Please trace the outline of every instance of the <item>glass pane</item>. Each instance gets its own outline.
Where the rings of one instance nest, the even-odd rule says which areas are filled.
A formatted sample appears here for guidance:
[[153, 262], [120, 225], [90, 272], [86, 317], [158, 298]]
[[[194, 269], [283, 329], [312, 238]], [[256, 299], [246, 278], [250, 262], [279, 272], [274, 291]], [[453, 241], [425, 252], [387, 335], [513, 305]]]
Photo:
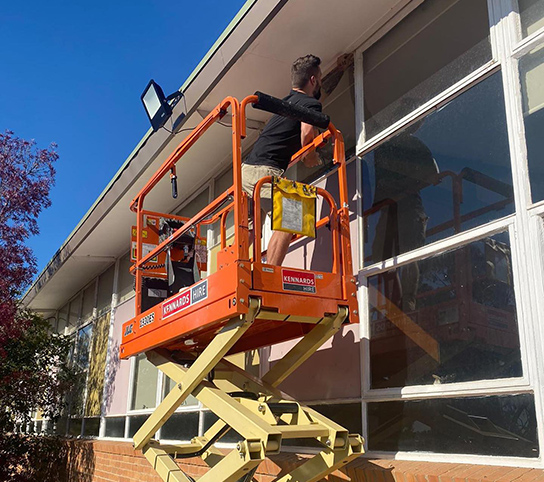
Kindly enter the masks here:
[[502, 456], [539, 457], [539, 448], [536, 430], [537, 425], [533, 395], [528, 394], [512, 396], [497, 396], [457, 399], [439, 399], [416, 401], [403, 401], [375, 403], [368, 403], [368, 422], [369, 426], [368, 449], [380, 451], [413, 451], [447, 453], [457, 453]]
[[81, 418], [75, 419], [77, 418], [73, 418], [69, 420], [69, 424], [68, 435], [76, 437], [81, 435], [82, 424], [82, 420]]
[[113, 265], [105, 272], [99, 277], [99, 282], [97, 298], [97, 309], [99, 315], [107, 311], [111, 308], [111, 304], [113, 289], [113, 284], [115, 269], [115, 265]]
[[519, 0], [519, 5], [520, 17], [523, 37], [530, 35], [544, 26], [544, 0]]
[[87, 375], [86, 371], [81, 371], [77, 373], [71, 387], [70, 392], [68, 396], [69, 400], [69, 411], [70, 415], [83, 415], [83, 404], [84, 400]]
[[122, 438], [124, 437], [125, 421], [125, 417], [113, 417], [111, 418], [107, 418], [105, 422], [106, 423], [105, 430], [105, 437], [113, 437]]
[[160, 436], [162, 440], [170, 440], [189, 441], [194, 437], [198, 436], [199, 414], [198, 412], [183, 412], [181, 413], [176, 413], [170, 417], [166, 423], [162, 427]]
[[64, 334], [64, 331], [68, 323], [69, 309], [69, 303], [59, 310], [58, 316], [57, 329], [57, 330], [59, 334]]
[[426, 259], [368, 278], [371, 328], [370, 354], [371, 358], [371, 388], [399, 387], [409, 385], [441, 384], [486, 379], [520, 377], [522, 373], [509, 237], [505, 232], [470, 244], [464, 247]]
[[427, 0], [363, 54], [364, 80], [365, 122], [367, 139], [372, 137], [460, 80], [492, 58], [489, 34], [487, 0]]
[[[231, 429], [217, 442], [220, 443], [236, 443], [244, 439], [239, 433]], [[203, 412], [204, 420], [203, 425], [204, 423], [204, 433], [219, 419], [215, 414], [211, 412], [206, 411]]]
[[56, 435], [65, 436], [66, 434], [68, 420], [66, 416], [64, 416], [60, 418], [54, 423], [53, 433]]
[[[176, 384], [173, 380], [166, 376], [164, 378], [164, 382], [163, 397], [164, 397], [174, 388]], [[190, 395], [188, 397], [180, 406], [194, 406], [198, 405], [198, 401], [194, 396]]]
[[93, 313], [93, 309], [95, 304], [95, 289], [96, 283], [94, 282], [84, 290], [83, 295], [82, 313], [81, 318], [83, 321], [87, 320], [92, 317]]
[[119, 263], [118, 300], [119, 303], [129, 298], [135, 294], [134, 288], [135, 280], [134, 276], [130, 272], [129, 270], [132, 265], [130, 258], [130, 253], [128, 253], [121, 258]]
[[75, 362], [76, 366], [79, 370], [84, 371], [88, 368], [89, 362], [90, 356], [89, 358], [90, 350], [91, 338], [93, 327], [92, 323], [87, 325], [87, 326], [78, 331], [77, 339], [76, 343]]
[[351, 433], [355, 433], [362, 434], [362, 412], [361, 403], [346, 403], [344, 404], [330, 404], [310, 405], [310, 407], [326, 417], [341, 425]]
[[133, 416], [129, 418], [129, 438], [133, 438], [134, 434], [138, 431], [150, 415], [139, 415], [137, 416]]
[[497, 72], [433, 113], [411, 125], [366, 155], [363, 160], [363, 206], [365, 218], [365, 265], [381, 261], [512, 213], [514, 209], [512, 179], [501, 74]]
[[69, 308], [69, 312], [68, 323], [69, 327], [73, 327], [77, 326], [79, 319], [80, 310], [81, 304], [81, 296], [79, 295], [70, 302]]
[[91, 437], [98, 437], [99, 433], [100, 422], [100, 418], [86, 418], [85, 421], [84, 436]]
[[156, 367], [149, 362], [144, 354], [141, 354], [136, 357], [134, 371], [133, 397], [131, 407], [132, 410], [137, 410], [153, 408], [156, 406], [157, 383], [158, 377], [158, 371]]
[[523, 100], [523, 111], [527, 146], [528, 162], [532, 196], [534, 202], [544, 200], [544, 165], [542, 158], [544, 151], [544, 138], [542, 134], [544, 127], [544, 91], [542, 87], [544, 83], [544, 46], [541, 46], [520, 59], [519, 65], [521, 80]]

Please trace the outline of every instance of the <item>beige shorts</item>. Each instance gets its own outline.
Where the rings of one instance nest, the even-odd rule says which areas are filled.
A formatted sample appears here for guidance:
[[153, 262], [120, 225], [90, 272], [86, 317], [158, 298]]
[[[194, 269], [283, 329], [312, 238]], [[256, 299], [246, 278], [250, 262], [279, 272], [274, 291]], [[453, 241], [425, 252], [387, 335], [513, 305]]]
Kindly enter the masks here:
[[[253, 197], [254, 188], [257, 182], [262, 178], [266, 176], [275, 176], [279, 177], [283, 175], [283, 170], [278, 168], [262, 165], [256, 165], [242, 164], [242, 189], [247, 193], [249, 197]], [[267, 183], [262, 186], [260, 196], [261, 211], [265, 214], [271, 213], [272, 207], [272, 193], [271, 184]]]

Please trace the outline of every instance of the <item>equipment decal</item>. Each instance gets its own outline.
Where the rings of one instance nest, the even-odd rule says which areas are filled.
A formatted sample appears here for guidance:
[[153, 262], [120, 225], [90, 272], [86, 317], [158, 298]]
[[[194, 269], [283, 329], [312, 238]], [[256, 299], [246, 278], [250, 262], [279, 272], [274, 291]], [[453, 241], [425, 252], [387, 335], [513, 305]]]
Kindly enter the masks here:
[[310, 272], [302, 272], [286, 269], [282, 269], [282, 282], [283, 290], [290, 291], [295, 291], [309, 293], [316, 293], [315, 274]]
[[139, 328], [141, 329], [146, 326], [154, 322], [155, 317], [155, 313], [153, 312], [140, 319], [139, 324]]
[[164, 319], [177, 313], [201, 301], [205, 300], [208, 296], [208, 283], [206, 279], [204, 281], [187, 290], [180, 293], [170, 300], [163, 303], [162, 310], [162, 318]]
[[125, 330], [123, 337], [127, 337], [129, 335], [133, 333], [133, 323], [132, 323], [126, 327]]

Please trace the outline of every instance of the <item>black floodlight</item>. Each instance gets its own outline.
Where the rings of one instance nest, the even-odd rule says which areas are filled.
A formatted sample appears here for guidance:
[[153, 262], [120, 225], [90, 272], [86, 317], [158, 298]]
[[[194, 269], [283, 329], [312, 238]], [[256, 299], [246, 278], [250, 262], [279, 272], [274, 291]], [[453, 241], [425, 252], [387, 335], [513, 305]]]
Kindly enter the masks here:
[[[166, 98], [162, 89], [152, 78], [149, 82], [141, 96], [141, 99], [145, 109], [154, 131], [156, 131], [164, 126], [165, 122], [172, 116], [172, 108], [179, 100], [183, 94], [181, 92], [177, 91]], [[172, 104], [168, 103], [173, 100]]]

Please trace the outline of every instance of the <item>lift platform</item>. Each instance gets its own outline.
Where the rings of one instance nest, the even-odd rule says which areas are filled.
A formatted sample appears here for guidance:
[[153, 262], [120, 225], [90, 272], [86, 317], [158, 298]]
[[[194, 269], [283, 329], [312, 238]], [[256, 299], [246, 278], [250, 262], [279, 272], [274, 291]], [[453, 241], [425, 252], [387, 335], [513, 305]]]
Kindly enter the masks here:
[[[279, 390], [278, 386], [345, 324], [358, 322], [356, 283], [352, 267], [346, 170], [342, 135], [325, 115], [257, 92], [241, 101], [228, 96], [182, 141], [130, 204], [137, 217], [137, 223], [133, 230], [133, 273], [135, 277], [136, 317], [122, 325], [121, 359], [145, 353], [150, 362], [177, 383], [134, 436], [134, 447], [141, 450], [164, 481], [187, 482], [194, 480], [180, 470], [174, 458], [201, 456], [211, 469], [197, 480], [201, 482], [250, 482], [259, 464], [268, 456], [280, 453], [284, 439], [313, 439], [321, 448], [320, 453], [277, 481], [316, 482], [364, 452], [361, 435], [354, 434]], [[254, 107], [314, 125], [325, 130], [293, 156], [292, 164], [327, 142], [334, 142], [334, 162], [338, 167], [339, 203], [323, 188], [315, 191], [329, 213], [315, 222], [315, 229], [331, 241], [332, 267], [330, 273], [268, 265], [262, 258], [260, 190], [265, 183], [275, 184], [277, 180], [267, 176], [258, 182], [252, 199], [243, 192], [241, 178], [242, 140], [246, 135], [246, 108], [250, 104]], [[172, 181], [173, 195], [177, 197], [176, 164], [209, 128], [230, 113], [232, 124], [233, 185], [191, 219], [145, 210], [144, 201], [149, 192], [169, 173]], [[190, 444], [164, 445], [153, 439], [154, 435], [191, 393], [219, 419], [203, 436], [195, 436]], [[301, 340], [261, 378], [255, 377], [224, 357], [297, 338]], [[207, 260], [202, 253], [204, 227], [220, 225], [221, 243], [216, 256], [216, 270], [199, 279]], [[214, 446], [231, 429], [242, 437], [235, 449], [226, 455]], [[226, 221], [232, 211], [234, 220], [234, 235], [227, 240]]]

